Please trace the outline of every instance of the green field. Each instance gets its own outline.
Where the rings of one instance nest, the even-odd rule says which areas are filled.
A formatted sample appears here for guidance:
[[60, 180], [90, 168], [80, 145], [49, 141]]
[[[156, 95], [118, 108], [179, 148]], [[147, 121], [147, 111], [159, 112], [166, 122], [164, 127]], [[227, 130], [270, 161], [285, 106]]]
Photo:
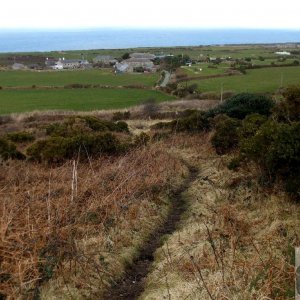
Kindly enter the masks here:
[[300, 84], [300, 67], [277, 67], [275, 68], [271, 68], [248, 70], [246, 75], [232, 76], [231, 77], [213, 78], [205, 80], [197, 80], [189, 81], [189, 84], [197, 83], [200, 92], [210, 92], [208, 91], [220, 92], [222, 84], [223, 86], [223, 90], [238, 92], [249, 92], [268, 93], [272, 93], [276, 91], [281, 85], [286, 86], [292, 84]]
[[159, 79], [160, 75], [159, 73], [147, 74], [119, 74], [115, 75], [111, 69], [103, 70], [92, 69], [94, 70], [74, 70], [70, 71], [66, 70], [60, 71], [0, 71], [0, 86], [5, 87], [26, 86], [30, 86], [34, 85], [39, 86], [62, 86], [75, 83], [88, 84], [95, 84], [115, 86], [134, 85], [154, 86]]
[[140, 104], [147, 99], [154, 98], [159, 102], [174, 99], [173, 97], [154, 90], [130, 89], [50, 89], [48, 90], [0, 90], [0, 114], [18, 113], [39, 110], [68, 110], [83, 111], [109, 109], [115, 109], [124, 108], [135, 105]]

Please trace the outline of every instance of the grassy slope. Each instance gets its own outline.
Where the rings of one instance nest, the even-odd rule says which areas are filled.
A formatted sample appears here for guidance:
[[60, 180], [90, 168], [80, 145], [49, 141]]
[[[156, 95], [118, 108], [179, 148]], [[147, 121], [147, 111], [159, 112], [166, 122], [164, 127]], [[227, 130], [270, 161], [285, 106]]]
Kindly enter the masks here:
[[[208, 135], [199, 137], [200, 143], [196, 144], [195, 139], [186, 137], [178, 137], [175, 144], [182, 148], [176, 153], [198, 166], [200, 173], [198, 179], [190, 188], [185, 195], [188, 202], [188, 208], [180, 228], [165, 240], [164, 246], [157, 250], [154, 264], [147, 279], [146, 288], [139, 300], [166, 299], [292, 299], [294, 294], [294, 276], [293, 259], [294, 249], [299, 243], [298, 231], [300, 224], [299, 218], [300, 214], [299, 205], [291, 201], [282, 193], [275, 190], [268, 190], [257, 183], [256, 169], [247, 169], [237, 172], [229, 171], [226, 166], [230, 158], [227, 156], [217, 157], [211, 148]], [[212, 298], [208, 296], [207, 289], [212, 294]], [[192, 149], [186, 145], [193, 145]]]
[[34, 71], [4, 71], [0, 72], [0, 86], [30, 86], [34, 85], [41, 86], [63, 86], [67, 84], [77, 83], [88, 84], [95, 84], [116, 86], [138, 84], [146, 86], [154, 86], [159, 78], [159, 73], [149, 74], [122, 74], [114, 75], [111, 69], [107, 70], [99, 70], [95, 69], [93, 70], [85, 70], [63, 71], [44, 71], [40, 72]]
[[215, 78], [206, 80], [198, 81], [197, 80], [188, 82], [191, 83], [197, 83], [201, 92], [214, 91], [219, 92], [222, 83], [224, 90], [231, 90], [237, 92], [262, 92], [260, 93], [269, 92], [274, 92], [280, 87], [281, 83], [281, 77], [283, 80], [283, 85], [285, 86], [289, 84], [295, 84], [299, 83], [300, 79], [300, 67], [279, 67], [277, 68], [268, 68], [264, 69], [248, 70], [246, 75], [237, 76], [222, 78]]
[[149, 98], [154, 98], [159, 102], [173, 99], [173, 97], [154, 90], [132, 89], [58, 89], [60, 90], [52, 89], [48, 90], [0, 90], [0, 114], [5, 114], [38, 110], [68, 110], [83, 111], [107, 109], [116, 109], [136, 105]]

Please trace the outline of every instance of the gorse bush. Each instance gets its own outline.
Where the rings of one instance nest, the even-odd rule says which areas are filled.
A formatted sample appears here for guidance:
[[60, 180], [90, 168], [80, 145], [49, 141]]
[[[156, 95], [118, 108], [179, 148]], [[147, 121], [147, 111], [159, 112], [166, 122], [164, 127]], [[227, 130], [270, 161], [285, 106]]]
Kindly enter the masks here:
[[225, 114], [232, 118], [240, 119], [244, 119], [248, 115], [255, 113], [268, 116], [270, 115], [274, 106], [274, 102], [270, 98], [266, 96], [253, 94], [249, 93], [242, 93], [234, 96], [230, 98], [216, 108], [210, 110], [207, 114], [210, 118], [218, 114]]
[[242, 121], [241, 126], [238, 132], [239, 134], [240, 143], [241, 142], [245, 139], [254, 136], [259, 128], [266, 122], [267, 122], [268, 118], [259, 114], [251, 114], [253, 115], [249, 115]]
[[29, 142], [31, 142], [35, 140], [35, 138], [33, 134], [32, 133], [23, 131], [24, 132], [18, 132], [10, 133], [6, 135], [7, 139], [16, 143]]
[[119, 141], [112, 133], [99, 133], [97, 134], [88, 134], [69, 137], [63, 137], [59, 136], [51, 137], [45, 140], [38, 141], [30, 146], [27, 150], [27, 154], [30, 159], [41, 162], [43, 161], [50, 162], [60, 162], [77, 157], [85, 158], [92, 156], [103, 154], [113, 155], [126, 149], [126, 146]]
[[107, 131], [118, 132], [129, 132], [128, 126], [126, 122], [120, 121], [115, 123], [113, 122], [102, 120], [92, 116], [78, 116], [76, 117], [71, 117], [66, 120], [62, 123], [55, 123], [51, 124], [46, 127], [46, 134], [52, 136], [58, 136], [67, 137], [80, 134], [84, 134], [93, 132], [103, 132]]
[[2, 137], [0, 137], [0, 160], [15, 159], [25, 159], [25, 157], [22, 153], [18, 151], [15, 144]]
[[274, 111], [276, 116], [278, 117], [279, 121], [290, 122], [296, 121], [300, 121], [300, 85], [296, 86], [291, 86], [286, 89], [283, 93], [283, 96], [286, 98], [278, 104], [275, 108]]
[[261, 126], [254, 135], [242, 140], [240, 152], [242, 156], [257, 163], [268, 177], [271, 182], [277, 178], [283, 180], [288, 191], [300, 198], [300, 188], [296, 181], [300, 176], [300, 124], [299, 122], [288, 124], [282, 123], [278, 123], [274, 121], [268, 121], [261, 125]]
[[239, 141], [239, 128], [241, 124], [239, 120], [231, 118], [228, 117], [223, 115], [223, 117], [219, 116], [218, 120], [215, 120], [215, 125], [216, 131], [211, 140], [212, 144], [216, 150], [217, 154], [224, 154], [236, 148], [237, 148]]
[[210, 124], [209, 121], [205, 115], [205, 113], [197, 111], [193, 113], [187, 117], [172, 121], [172, 129], [176, 131], [180, 131], [197, 132], [205, 130], [210, 128]]

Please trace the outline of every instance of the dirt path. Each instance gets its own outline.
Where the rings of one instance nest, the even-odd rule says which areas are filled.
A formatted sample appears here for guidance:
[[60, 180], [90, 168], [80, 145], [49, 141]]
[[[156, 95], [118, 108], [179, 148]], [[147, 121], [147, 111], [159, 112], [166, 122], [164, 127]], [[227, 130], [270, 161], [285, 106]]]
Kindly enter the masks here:
[[189, 187], [196, 178], [198, 173], [197, 169], [189, 165], [188, 164], [189, 171], [189, 175], [180, 187], [171, 194], [171, 208], [166, 220], [160, 227], [153, 232], [142, 248], [139, 256], [134, 262], [125, 272], [124, 276], [106, 293], [104, 295], [103, 299], [115, 300], [124, 299], [133, 300], [138, 298], [144, 290], [144, 281], [149, 271], [151, 265], [154, 260], [154, 254], [157, 248], [162, 247], [162, 237], [167, 234], [170, 234], [174, 232], [186, 208], [186, 204], [184, 199], [183, 194]]

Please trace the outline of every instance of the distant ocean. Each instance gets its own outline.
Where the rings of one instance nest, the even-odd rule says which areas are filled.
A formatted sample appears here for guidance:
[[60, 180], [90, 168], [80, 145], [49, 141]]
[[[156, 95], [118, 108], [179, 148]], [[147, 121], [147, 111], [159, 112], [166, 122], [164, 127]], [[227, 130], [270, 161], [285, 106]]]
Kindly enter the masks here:
[[154, 29], [84, 29], [80, 30], [40, 30], [36, 31], [30, 30], [0, 30], [0, 52], [22, 52], [45, 51], [68, 50], [107, 49], [115, 49], [139, 47], [157, 47], [211, 45], [234, 44], [280, 43], [295, 42], [300, 42], [300, 30], [265, 30], [243, 29], [241, 30], [235, 29]]

